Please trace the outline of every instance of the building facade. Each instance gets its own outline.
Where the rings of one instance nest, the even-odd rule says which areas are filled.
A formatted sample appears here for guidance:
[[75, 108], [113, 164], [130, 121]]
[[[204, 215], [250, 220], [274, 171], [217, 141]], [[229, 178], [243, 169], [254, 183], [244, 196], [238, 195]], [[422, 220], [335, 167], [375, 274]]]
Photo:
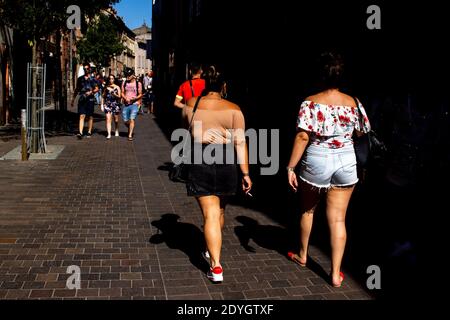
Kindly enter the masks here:
[[135, 68], [136, 58], [136, 35], [127, 27], [122, 18], [117, 15], [117, 11], [111, 7], [108, 9], [101, 12], [110, 17], [117, 28], [119, 36], [122, 42], [126, 49], [120, 54], [112, 58], [108, 70], [103, 70], [104, 75], [112, 74], [118, 77], [123, 77], [124, 71], [128, 68]]
[[151, 29], [144, 23], [141, 27], [131, 30], [136, 34], [135, 53], [135, 71], [137, 75], [143, 75], [152, 69], [151, 51], [151, 47], [152, 33]]

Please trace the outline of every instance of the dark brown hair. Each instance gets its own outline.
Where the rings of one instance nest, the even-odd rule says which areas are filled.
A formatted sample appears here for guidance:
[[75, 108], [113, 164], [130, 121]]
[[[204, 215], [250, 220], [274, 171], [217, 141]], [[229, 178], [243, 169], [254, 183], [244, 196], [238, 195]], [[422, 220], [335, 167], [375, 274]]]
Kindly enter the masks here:
[[221, 72], [219, 72], [215, 66], [211, 65], [212, 66], [209, 66], [204, 74], [205, 84], [205, 89], [202, 93], [206, 94], [210, 92], [221, 92], [225, 81], [223, 76]]
[[320, 86], [325, 90], [329, 89], [333, 89], [342, 87], [344, 79], [344, 64], [342, 56], [338, 53], [334, 51], [328, 51], [321, 54], [318, 62], [319, 64], [319, 77]]

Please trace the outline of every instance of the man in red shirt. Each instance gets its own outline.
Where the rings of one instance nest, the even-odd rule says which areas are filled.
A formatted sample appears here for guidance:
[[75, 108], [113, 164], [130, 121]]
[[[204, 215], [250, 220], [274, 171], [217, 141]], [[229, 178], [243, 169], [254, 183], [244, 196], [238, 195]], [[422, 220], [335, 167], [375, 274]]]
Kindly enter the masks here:
[[194, 64], [191, 67], [191, 76], [192, 74], [191, 80], [186, 81], [181, 85], [175, 98], [174, 105], [179, 108], [183, 108], [188, 100], [193, 97], [197, 97], [200, 96], [205, 88], [205, 80], [200, 78], [203, 71], [200, 65]]

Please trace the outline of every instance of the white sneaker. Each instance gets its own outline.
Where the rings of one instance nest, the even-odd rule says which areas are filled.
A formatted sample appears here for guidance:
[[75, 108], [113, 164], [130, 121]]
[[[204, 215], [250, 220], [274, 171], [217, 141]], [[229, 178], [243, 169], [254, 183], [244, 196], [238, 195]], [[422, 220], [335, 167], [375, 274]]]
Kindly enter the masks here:
[[119, 137], [119, 131], [116, 131], [115, 133], [115, 137]]
[[211, 280], [213, 282], [222, 282], [223, 280], [223, 271], [222, 267], [218, 266], [212, 269], [211, 267], [207, 274], [207, 278]]

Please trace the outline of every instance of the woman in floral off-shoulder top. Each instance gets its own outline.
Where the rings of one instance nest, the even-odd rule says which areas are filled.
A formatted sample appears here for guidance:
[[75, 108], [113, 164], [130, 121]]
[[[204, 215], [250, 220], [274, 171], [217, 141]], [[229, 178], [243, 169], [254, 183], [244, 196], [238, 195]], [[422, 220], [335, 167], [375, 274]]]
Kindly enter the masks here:
[[[314, 211], [319, 201], [321, 191], [326, 190], [327, 218], [330, 232], [331, 246], [331, 264], [330, 283], [335, 287], [340, 287], [345, 275], [340, 270], [346, 242], [346, 233], [345, 220], [346, 212], [354, 187], [358, 181], [355, 152], [352, 138], [354, 130], [359, 136], [370, 131], [370, 124], [362, 104], [356, 99], [339, 91], [342, 81], [343, 64], [340, 55], [330, 52], [321, 55], [320, 72], [320, 79], [324, 90], [319, 93], [309, 97], [301, 104], [297, 122], [297, 132], [288, 168], [288, 178], [290, 186], [296, 191], [300, 188], [301, 209], [300, 232], [300, 249], [298, 253], [288, 252], [289, 257], [295, 262], [303, 266], [307, 264], [309, 238], [312, 227]], [[298, 174], [294, 171], [300, 161], [300, 169]]]

